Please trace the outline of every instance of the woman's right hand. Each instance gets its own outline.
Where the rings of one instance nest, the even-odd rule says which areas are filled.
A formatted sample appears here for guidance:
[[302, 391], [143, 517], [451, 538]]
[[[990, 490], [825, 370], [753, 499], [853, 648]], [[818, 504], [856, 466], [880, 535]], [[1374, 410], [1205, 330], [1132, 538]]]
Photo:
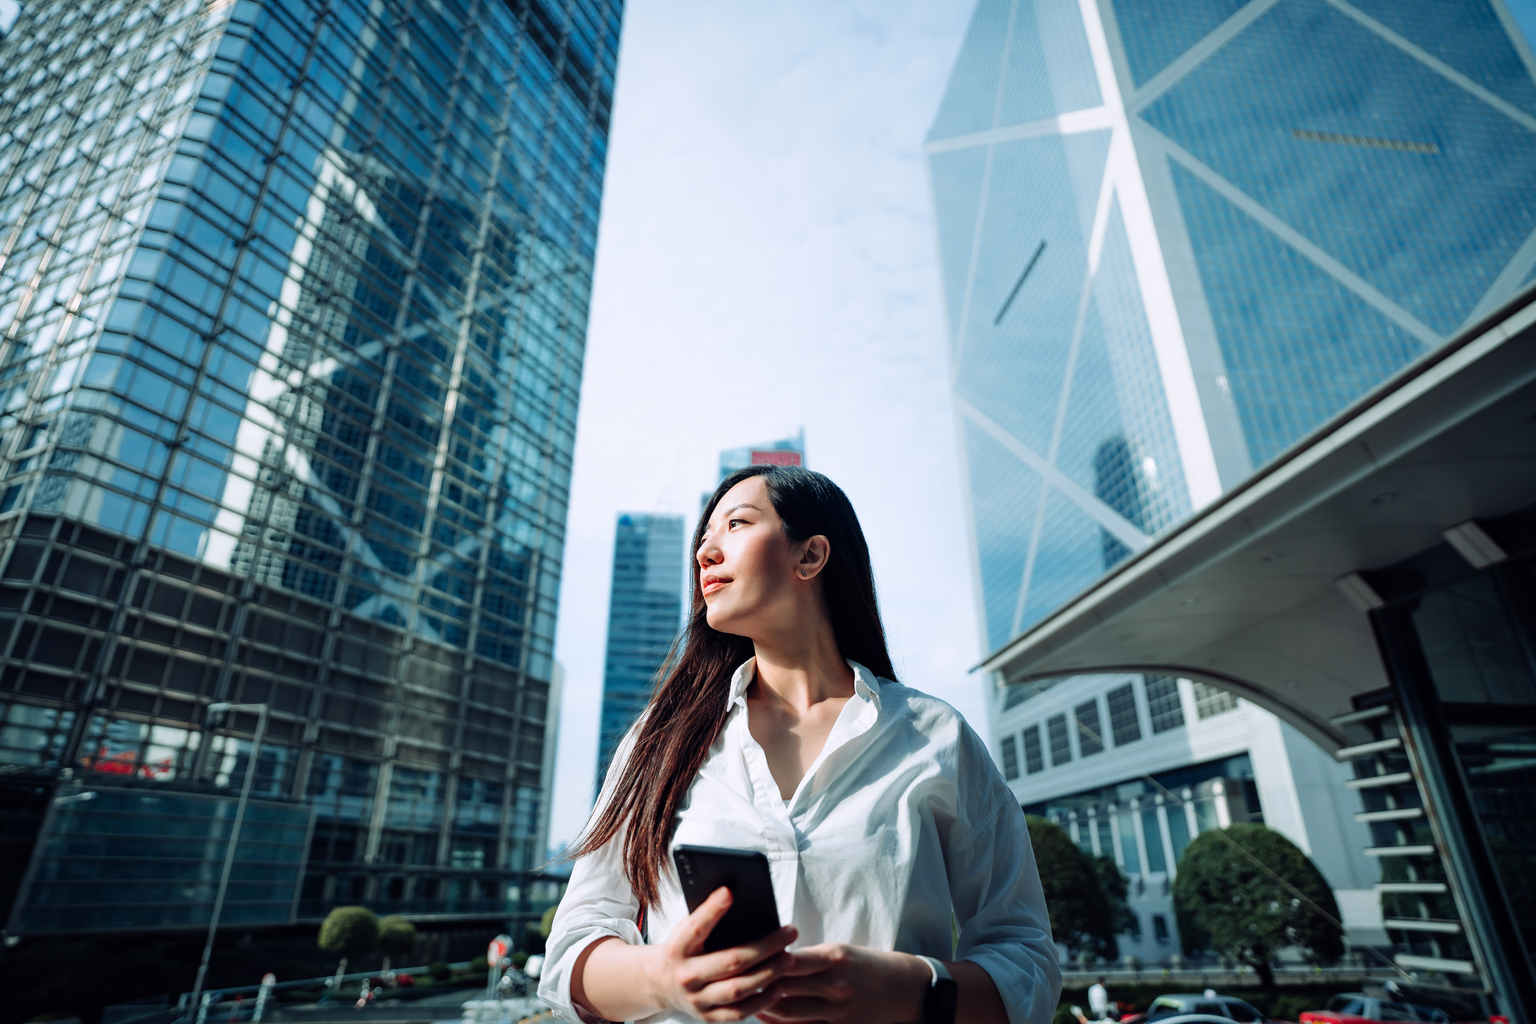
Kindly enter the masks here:
[[731, 892], [722, 886], [674, 928], [664, 943], [647, 948], [655, 959], [647, 973], [655, 988], [653, 994], [663, 1007], [706, 1021], [743, 1021], [769, 1006], [777, 997], [771, 988], [794, 959], [783, 951], [799, 934], [793, 926], [785, 926], [752, 943], [709, 953], [704, 952], [705, 940], [732, 904]]

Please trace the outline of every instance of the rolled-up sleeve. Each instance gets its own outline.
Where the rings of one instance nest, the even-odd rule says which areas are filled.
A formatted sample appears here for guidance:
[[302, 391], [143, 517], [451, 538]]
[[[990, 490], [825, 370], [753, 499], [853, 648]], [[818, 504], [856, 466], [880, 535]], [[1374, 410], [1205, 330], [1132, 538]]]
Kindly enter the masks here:
[[638, 903], [623, 872], [621, 837], [616, 837], [601, 849], [576, 861], [569, 884], [557, 910], [546, 946], [546, 959], [541, 975], [538, 994], [559, 1016], [567, 1020], [592, 1022], [597, 1019], [577, 1009], [572, 1002], [570, 992], [572, 972], [583, 951], [595, 941], [612, 935], [630, 944], [640, 944], [642, 940], [637, 923]]
[[947, 858], [952, 903], [959, 929], [955, 959], [974, 962], [986, 970], [998, 989], [1012, 1024], [1048, 1024], [1055, 1012], [1062, 984], [1057, 948], [1051, 937], [1049, 918], [1023, 814], [999, 776], [994, 784], [980, 787], [992, 791], [991, 813], [968, 827], [962, 845], [949, 847]]
[[[624, 873], [622, 848], [623, 831], [595, 852], [576, 860], [565, 893], [558, 907], [546, 945], [546, 957], [537, 994], [560, 1018], [592, 1024], [600, 1020], [573, 1005], [570, 990], [574, 966], [591, 943], [612, 935], [634, 946], [643, 942], [637, 922], [639, 904]], [[620, 772], [626, 767], [634, 736], [633, 729], [615, 753], [607, 784], [596, 805], [600, 809], [607, 803]]]

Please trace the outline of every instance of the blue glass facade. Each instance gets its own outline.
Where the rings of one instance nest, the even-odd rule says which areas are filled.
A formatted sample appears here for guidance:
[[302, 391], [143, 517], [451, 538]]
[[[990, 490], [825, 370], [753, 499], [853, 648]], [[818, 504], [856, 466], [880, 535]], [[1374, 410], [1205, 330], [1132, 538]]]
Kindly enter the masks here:
[[617, 746], [646, 704], [654, 679], [682, 625], [686, 564], [687, 527], [683, 516], [624, 512], [617, 517], [599, 739], [599, 755], [595, 787], [600, 789]]
[[1536, 274], [1536, 60], [1498, 0], [1333, 3], [1329, 0], [1112, 0], [1089, 6], [1063, 0], [980, 0], [927, 141], [985, 647], [996, 649], [1059, 607], [1119, 562], [1272, 459], [1384, 379], [1512, 295]]
[[552, 654], [573, 438], [622, 5], [620, 0], [249, 0], [207, 5], [157, 0], [28, 3], [0, 47], [0, 640], [7, 721], [0, 757], [45, 772], [65, 766], [175, 780], [225, 779], [253, 720], [211, 730], [202, 709], [211, 700], [269, 704], [272, 722], [256, 771], [263, 795], [312, 803], [317, 818], [300, 916], [322, 915], [337, 902], [367, 902], [378, 910], [502, 913], [518, 907], [521, 873], [541, 864], [549, 787]]

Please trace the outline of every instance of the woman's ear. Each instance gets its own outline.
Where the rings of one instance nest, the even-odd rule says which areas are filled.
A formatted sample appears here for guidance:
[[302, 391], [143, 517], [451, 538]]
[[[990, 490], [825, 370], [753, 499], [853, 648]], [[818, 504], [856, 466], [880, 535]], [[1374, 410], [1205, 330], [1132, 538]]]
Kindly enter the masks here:
[[796, 567], [797, 576], [803, 580], [813, 579], [826, 565], [830, 556], [830, 544], [826, 536], [817, 534], [807, 540], [801, 557]]

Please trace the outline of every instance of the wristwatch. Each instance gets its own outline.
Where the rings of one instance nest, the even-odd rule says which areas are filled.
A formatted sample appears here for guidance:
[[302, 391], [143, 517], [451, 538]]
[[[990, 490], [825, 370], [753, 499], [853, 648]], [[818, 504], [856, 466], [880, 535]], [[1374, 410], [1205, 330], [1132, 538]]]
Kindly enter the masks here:
[[942, 962], [934, 958], [918, 955], [925, 962], [932, 973], [932, 980], [924, 998], [923, 1019], [924, 1024], [954, 1024], [958, 992], [958, 986]]

